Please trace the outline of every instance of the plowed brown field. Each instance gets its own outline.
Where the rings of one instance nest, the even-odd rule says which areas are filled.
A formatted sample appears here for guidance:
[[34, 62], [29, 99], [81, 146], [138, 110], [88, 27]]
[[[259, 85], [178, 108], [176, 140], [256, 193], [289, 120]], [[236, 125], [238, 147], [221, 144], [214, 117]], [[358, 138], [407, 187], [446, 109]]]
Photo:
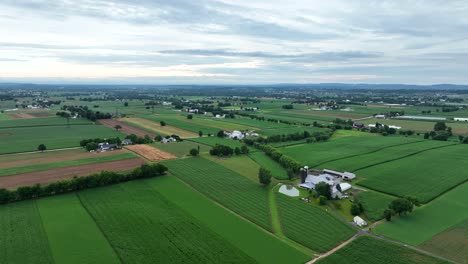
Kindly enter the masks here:
[[134, 127], [131, 126], [120, 121], [112, 119], [102, 119], [98, 122], [104, 125], [113, 129], [116, 125], [120, 125], [122, 128], [119, 130], [123, 133], [128, 134], [134, 134], [140, 137], [144, 137], [146, 135], [150, 136], [152, 138], [156, 137], [155, 136], [155, 135], [151, 133], [141, 129]]
[[134, 145], [124, 147], [142, 156], [151, 161], [158, 161], [178, 158], [172, 154], [165, 152], [150, 146], [141, 144], [142, 145]]

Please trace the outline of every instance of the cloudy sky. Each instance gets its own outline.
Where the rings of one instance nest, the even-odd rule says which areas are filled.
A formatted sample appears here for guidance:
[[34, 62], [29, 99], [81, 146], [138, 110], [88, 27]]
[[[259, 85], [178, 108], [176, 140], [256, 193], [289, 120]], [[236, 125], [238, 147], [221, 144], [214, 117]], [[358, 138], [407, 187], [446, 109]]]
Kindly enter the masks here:
[[437, 83], [468, 84], [468, 0], [355, 1], [351, 0], [219, 0], [0, 0], [0, 82], [13, 81], [51, 83], [115, 83], [170, 84], [178, 83], [213, 84], [321, 83], [325, 82], [430, 84]]

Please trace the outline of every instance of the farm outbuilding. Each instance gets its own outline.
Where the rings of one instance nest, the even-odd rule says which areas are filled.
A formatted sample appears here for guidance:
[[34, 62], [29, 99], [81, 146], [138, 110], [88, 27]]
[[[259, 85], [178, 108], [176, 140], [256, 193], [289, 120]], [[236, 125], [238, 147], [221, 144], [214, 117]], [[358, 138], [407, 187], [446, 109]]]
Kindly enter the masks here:
[[353, 220], [355, 224], [356, 222], [356, 224], [361, 227], [366, 226], [367, 226], [367, 222], [360, 217], [359, 216], [355, 216]]

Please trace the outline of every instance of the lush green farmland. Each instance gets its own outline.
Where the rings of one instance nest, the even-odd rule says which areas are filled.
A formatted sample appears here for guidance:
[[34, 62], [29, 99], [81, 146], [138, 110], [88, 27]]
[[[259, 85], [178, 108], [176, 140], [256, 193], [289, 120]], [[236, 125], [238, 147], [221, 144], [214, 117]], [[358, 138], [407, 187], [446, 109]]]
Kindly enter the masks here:
[[265, 121], [254, 119], [238, 116], [234, 119], [229, 118], [227, 119], [223, 119], [224, 122], [227, 122], [240, 124], [263, 130], [263, 129], [278, 128], [284, 128], [291, 127], [291, 125], [280, 123]]
[[162, 143], [153, 143], [152, 146], [159, 149], [172, 154], [178, 157], [183, 157], [187, 155], [189, 155], [189, 151], [194, 148], [196, 149], [200, 146], [200, 152], [208, 152], [211, 148], [208, 146], [204, 144], [200, 144], [192, 141], [186, 140], [185, 140], [181, 142], [169, 143], [166, 144]]
[[416, 141], [418, 139], [394, 136], [396, 137], [370, 136], [351, 136], [334, 138], [329, 141], [310, 144], [296, 145], [280, 149], [281, 152], [301, 162], [305, 165], [315, 167], [321, 164], [332, 161], [355, 155], [359, 155], [380, 150], [384, 148]]
[[199, 117], [195, 114], [192, 120], [190, 120], [186, 119], [186, 122], [193, 124], [198, 124], [203, 125], [209, 127], [213, 127], [219, 129], [231, 131], [234, 130], [253, 130], [258, 129], [257, 127], [231, 122], [227, 122], [224, 120], [230, 120], [230, 118], [221, 119], [217, 119], [212, 117], [210, 118], [202, 116], [203, 117]]
[[275, 135], [283, 135], [298, 133], [303, 133], [304, 131], [308, 131], [309, 133], [320, 132], [326, 132], [330, 130], [326, 129], [313, 127], [311, 127], [291, 126], [287, 127], [279, 128], [274, 128], [261, 130], [261, 134], [268, 136]]
[[259, 164], [258, 164], [246, 155], [234, 156], [227, 158], [221, 158], [213, 156], [205, 155], [203, 157], [217, 163], [246, 177], [257, 183], [258, 183], [258, 172], [260, 168]]
[[289, 238], [316, 251], [323, 252], [329, 250], [343, 241], [351, 237], [356, 231], [347, 224], [343, 222], [324, 210], [314, 205], [308, 204], [302, 201], [288, 197], [282, 194], [277, 193], [276, 198], [281, 224], [285, 235]]
[[277, 179], [286, 179], [288, 178], [287, 173], [287, 171], [280, 165], [265, 154], [266, 153], [260, 152], [253, 152], [249, 154], [250, 157], [262, 167], [264, 167], [272, 172], [273, 177]]
[[429, 149], [443, 147], [448, 146], [454, 144], [441, 141], [429, 140], [423, 140], [419, 141], [412, 141], [407, 144], [398, 145], [389, 147], [378, 151], [366, 154], [359, 155], [341, 159], [334, 161], [325, 163], [319, 166], [321, 168], [329, 168], [344, 171], [354, 171], [385, 162], [396, 159], [403, 158], [409, 155], [413, 155], [418, 153]]
[[89, 158], [83, 159], [71, 160], [56, 162], [46, 163], [42, 163], [31, 165], [23, 166], [19, 167], [5, 168], [0, 171], [0, 177], [4, 176], [24, 173], [36, 171], [40, 171], [58, 168], [90, 164], [93, 164], [105, 162], [121, 160], [138, 157], [137, 155], [131, 152], [127, 152], [129, 153], [124, 153], [113, 155], [98, 157]]
[[205, 135], [210, 134], [216, 134], [220, 129], [218, 128], [206, 126], [200, 124], [187, 122], [182, 118], [175, 115], [162, 115], [164, 116], [144, 115], [146, 116], [141, 116], [141, 118], [154, 121], [154, 122], [158, 122], [163, 121], [167, 123], [167, 125], [178, 127], [178, 128], [193, 132], [193, 133], [197, 133], [201, 130]]
[[319, 264], [418, 264], [422, 263], [427, 264], [435, 264], [450, 263], [445, 261], [426, 255], [405, 247], [387, 242], [367, 236], [362, 236], [331, 255], [317, 262]]
[[31, 263], [44, 264], [53, 263], [52, 257], [46, 234], [43, 227], [41, 218], [35, 201], [24, 201], [0, 206], [0, 263]]
[[468, 182], [447, 193], [428, 204], [415, 210], [410, 215], [393, 218], [391, 222], [384, 223], [376, 227], [376, 232], [397, 240], [403, 241], [409, 244], [418, 245], [430, 239], [437, 234], [468, 219], [468, 204], [465, 202], [468, 201]]
[[[2, 120], [0, 122], [0, 128], [12, 128], [24, 127], [47, 126], [67, 126], [67, 119], [60, 117], [41, 117], [39, 118], [18, 119]], [[69, 118], [69, 125], [74, 125], [93, 124], [90, 120], [82, 118], [75, 119]]]
[[210, 136], [212, 137], [207, 137], [191, 138], [190, 141], [196, 142], [202, 144], [210, 146], [214, 146], [217, 144], [229, 146], [233, 148], [242, 146], [242, 144], [240, 141], [236, 140], [229, 139], [225, 138], [221, 138], [214, 136]]
[[[401, 126], [404, 130], [427, 131], [431, 131], [434, 129], [435, 121], [419, 120], [408, 120], [396, 119], [386, 120], [371, 118], [373, 119], [366, 119], [361, 123], [368, 124], [374, 124], [377, 122], [382, 124], [391, 125]], [[453, 133], [457, 134], [461, 134], [465, 135], [468, 134], [468, 123], [464, 122], [446, 122], [447, 126], [452, 127]]]
[[460, 144], [452, 146], [430, 150], [405, 158], [385, 163], [358, 171], [359, 177], [365, 180], [360, 180], [358, 184], [372, 189], [377, 190], [398, 196], [413, 196], [417, 198], [422, 202], [427, 202], [453, 187], [467, 180], [466, 169], [468, 165], [468, 146]]
[[243, 176], [216, 163], [203, 158], [189, 158], [191, 159], [175, 160], [165, 162], [171, 172], [204, 194], [222, 204], [231, 210], [245, 217], [251, 221], [270, 231], [272, 230], [268, 200], [268, 189], [255, 183]]
[[130, 182], [125, 184], [85, 191], [78, 193], [83, 204], [90, 213], [124, 263], [218, 263], [222, 262], [237, 263], [255, 263], [252, 258], [233, 246], [220, 236], [213, 232], [208, 227], [185, 212], [142, 182]]
[[56, 263], [66, 263], [70, 264], [77, 263], [94, 263], [98, 264], [103, 263], [119, 263], [120, 261], [112, 248], [93, 220], [83, 207], [75, 194], [68, 194], [41, 199], [37, 201], [40, 213], [54, 259]]
[[147, 131], [151, 131], [157, 134], [166, 135], [170, 135], [174, 134], [184, 138], [198, 137], [198, 132], [197, 134], [191, 131], [179, 128], [168, 123], [164, 126], [161, 126], [159, 122], [151, 121], [147, 119], [141, 118], [125, 118], [120, 120], [131, 125], [135, 125], [138, 127], [142, 128]]
[[364, 213], [370, 220], [375, 221], [382, 219], [385, 210], [392, 201], [396, 199], [396, 197], [390, 196], [382, 193], [371, 191], [363, 191], [358, 194], [357, 199], [362, 205], [364, 209]]
[[80, 139], [94, 138], [119, 137], [124, 138], [125, 136], [119, 132], [101, 125], [78, 125], [69, 127], [63, 126], [51, 126], [27, 128], [8, 128], [0, 129], [0, 135], [4, 134], [7, 136], [1, 136], [0, 145], [0, 154], [21, 152], [32, 151], [36, 151], [39, 144], [45, 144], [48, 149], [55, 149], [60, 148], [75, 147], [79, 146]]
[[430, 239], [419, 246], [421, 248], [460, 263], [464, 264], [468, 263], [468, 245], [467, 241], [468, 235], [468, 219], [462, 223], [454, 227], [440, 233]]
[[204, 196], [190, 188], [174, 177], [161, 177], [148, 180], [145, 183], [152, 187], [168, 199], [209, 227], [209, 228], [223, 237], [232, 244], [237, 247], [260, 263], [270, 264], [271, 263], [304, 263], [311, 258], [277, 239], [277, 238], [269, 234], [255, 224], [245, 221], [214, 203]]

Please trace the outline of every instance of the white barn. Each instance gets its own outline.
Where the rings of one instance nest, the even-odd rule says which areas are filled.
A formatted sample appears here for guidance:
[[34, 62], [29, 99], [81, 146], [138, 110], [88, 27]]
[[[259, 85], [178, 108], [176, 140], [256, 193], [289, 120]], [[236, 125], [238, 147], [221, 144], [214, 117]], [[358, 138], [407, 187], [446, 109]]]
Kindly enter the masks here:
[[359, 216], [355, 216], [353, 220], [355, 224], [361, 227], [366, 226], [367, 226], [367, 222], [360, 217]]

